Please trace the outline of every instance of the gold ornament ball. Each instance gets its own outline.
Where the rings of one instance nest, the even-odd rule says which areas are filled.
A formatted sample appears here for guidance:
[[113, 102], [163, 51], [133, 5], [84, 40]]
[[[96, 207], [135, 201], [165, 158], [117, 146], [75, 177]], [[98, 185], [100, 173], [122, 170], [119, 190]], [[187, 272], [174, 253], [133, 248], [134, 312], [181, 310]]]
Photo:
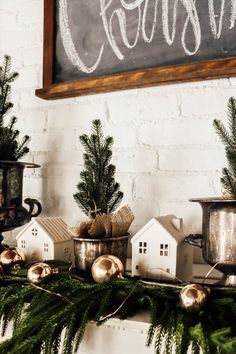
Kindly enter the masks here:
[[180, 297], [180, 305], [185, 311], [190, 312], [199, 312], [205, 305], [208, 299], [209, 292], [209, 288], [207, 287], [203, 287], [202, 285], [198, 284], [189, 284], [182, 289], [179, 295]]
[[92, 276], [95, 282], [100, 283], [101, 283], [115, 277], [121, 277], [124, 273], [124, 267], [122, 263], [118, 257], [110, 255], [103, 255], [99, 257], [98, 257], [94, 262], [91, 269]]
[[23, 250], [19, 248], [15, 248], [11, 247], [13, 248], [8, 248], [1, 252], [0, 257], [0, 263], [4, 266], [11, 266], [16, 264], [23, 265], [25, 262], [25, 258], [26, 260], [25, 254]]
[[43, 279], [45, 277], [53, 274], [54, 273], [58, 273], [58, 269], [57, 268], [53, 268], [49, 265], [46, 263], [42, 262], [38, 262], [30, 266], [29, 270], [28, 268], [27, 276], [28, 280], [32, 283], [36, 283]]

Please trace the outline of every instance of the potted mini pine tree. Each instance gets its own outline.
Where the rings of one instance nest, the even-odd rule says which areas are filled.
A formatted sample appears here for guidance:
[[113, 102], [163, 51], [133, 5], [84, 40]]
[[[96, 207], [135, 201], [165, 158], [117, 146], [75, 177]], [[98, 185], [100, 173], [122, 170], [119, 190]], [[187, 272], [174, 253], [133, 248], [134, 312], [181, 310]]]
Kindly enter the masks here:
[[[203, 210], [202, 235], [191, 235], [186, 238], [186, 242], [202, 247], [202, 251], [203, 257], [206, 262], [224, 273], [222, 281], [224, 285], [236, 286], [236, 236], [235, 232], [236, 228], [236, 99], [231, 97], [228, 102], [228, 129], [220, 120], [214, 119], [213, 125], [219, 137], [224, 145], [228, 166], [224, 168], [223, 167], [221, 181], [224, 191], [221, 197], [210, 198], [192, 199], [192, 200], [200, 203]], [[196, 242], [197, 238], [202, 240], [200, 245]]]
[[[13, 104], [10, 100], [11, 88], [11, 84], [18, 76], [18, 72], [11, 72], [11, 58], [6, 55], [3, 62], [2, 66], [0, 66], [0, 232], [11, 230], [24, 224], [29, 221], [32, 216], [37, 216], [41, 211], [41, 205], [37, 200], [28, 198], [24, 202], [29, 205], [29, 211], [22, 206], [22, 196], [23, 172], [25, 167], [35, 168], [40, 166], [35, 164], [20, 162], [18, 160], [25, 156], [29, 152], [28, 143], [30, 139], [28, 135], [25, 135], [20, 142], [19, 139], [20, 131], [14, 128], [17, 121], [15, 116], [11, 117], [8, 124], [5, 123], [6, 118], [13, 106]], [[35, 205], [37, 206], [37, 212], [33, 212]], [[4, 236], [0, 235], [0, 240], [1, 242]], [[4, 246], [0, 246], [0, 249]]]
[[103, 136], [101, 120], [97, 119], [92, 122], [92, 132], [91, 137], [85, 134], [80, 136], [80, 140], [85, 150], [84, 157], [84, 169], [80, 174], [80, 181], [77, 186], [77, 193], [74, 194], [74, 199], [81, 210], [88, 216], [89, 220], [80, 223], [79, 227], [69, 228], [74, 237], [75, 245], [75, 251], [76, 267], [81, 270], [89, 271], [95, 259], [99, 256], [105, 254], [115, 255], [125, 264], [127, 254], [128, 230], [130, 225], [134, 218], [130, 208], [125, 206], [115, 213], [115, 212], [123, 197], [119, 183], [115, 181], [115, 166], [111, 164], [112, 152], [113, 138], [109, 136], [105, 137]]

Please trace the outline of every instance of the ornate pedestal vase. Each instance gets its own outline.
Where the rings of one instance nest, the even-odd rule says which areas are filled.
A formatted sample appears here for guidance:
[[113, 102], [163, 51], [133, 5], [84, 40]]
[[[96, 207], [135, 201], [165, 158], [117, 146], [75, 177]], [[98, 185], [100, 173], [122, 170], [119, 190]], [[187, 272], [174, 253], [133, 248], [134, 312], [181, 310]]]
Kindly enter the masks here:
[[[236, 286], [236, 200], [219, 198], [208, 198], [204, 199], [192, 199], [189, 201], [197, 202], [201, 204], [203, 212], [202, 227], [202, 235], [189, 235], [185, 240], [189, 243], [195, 246], [201, 247], [203, 258], [209, 265], [213, 266], [224, 274], [221, 283], [224, 285]], [[200, 243], [196, 241], [200, 239]]]
[[113, 255], [119, 258], [123, 264], [125, 270], [125, 268], [127, 255], [127, 251], [128, 241], [130, 235], [128, 234], [124, 236], [110, 238], [94, 239], [74, 238], [75, 254], [75, 265], [77, 269], [86, 272], [90, 272], [93, 263], [99, 256], [104, 255], [109, 255], [107, 254]]
[[28, 198], [23, 201], [27, 204], [29, 208], [28, 211], [22, 204], [23, 174], [24, 168], [35, 168], [40, 166], [32, 163], [28, 163], [11, 161], [6, 161], [0, 160], [0, 252], [4, 247], [1, 243], [3, 239], [2, 232], [9, 231], [21, 226], [30, 221], [31, 217], [34, 217], [39, 215], [41, 211], [41, 204], [35, 199]]

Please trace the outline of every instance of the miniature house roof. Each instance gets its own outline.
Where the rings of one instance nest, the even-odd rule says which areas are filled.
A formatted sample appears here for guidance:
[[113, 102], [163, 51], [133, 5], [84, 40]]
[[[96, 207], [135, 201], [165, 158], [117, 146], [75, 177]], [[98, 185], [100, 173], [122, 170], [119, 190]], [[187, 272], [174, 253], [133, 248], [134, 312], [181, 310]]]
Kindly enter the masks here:
[[176, 240], [178, 244], [184, 240], [185, 236], [183, 229], [183, 220], [180, 218], [178, 218], [174, 215], [166, 215], [168, 216], [163, 216], [156, 218], [156, 219], [171, 236]]
[[[167, 215], [165, 216], [161, 216], [156, 218], [152, 218], [146, 225], [133, 236], [131, 241], [132, 243], [135, 241], [149, 229], [154, 226], [158, 224], [160, 224], [168, 233], [170, 235], [176, 240], [177, 244], [178, 244], [183, 241], [185, 235], [183, 231], [183, 223], [182, 219], [178, 218], [174, 215]], [[158, 237], [158, 233], [156, 236]]]
[[67, 225], [63, 220], [62, 218], [58, 217], [47, 217], [43, 218], [33, 218], [26, 226], [16, 237], [17, 240], [30, 228], [34, 225], [35, 226], [39, 225], [48, 235], [53, 242], [53, 243], [67, 241], [72, 239], [71, 235], [67, 230]]

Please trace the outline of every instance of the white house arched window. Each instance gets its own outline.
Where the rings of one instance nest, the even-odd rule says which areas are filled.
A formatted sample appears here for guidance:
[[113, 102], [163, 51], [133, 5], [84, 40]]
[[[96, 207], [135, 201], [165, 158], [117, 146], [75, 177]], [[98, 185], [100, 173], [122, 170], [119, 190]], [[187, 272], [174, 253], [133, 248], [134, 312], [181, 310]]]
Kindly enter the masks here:
[[38, 230], [35, 228], [32, 229], [32, 234], [33, 236], [37, 236], [38, 234]]

